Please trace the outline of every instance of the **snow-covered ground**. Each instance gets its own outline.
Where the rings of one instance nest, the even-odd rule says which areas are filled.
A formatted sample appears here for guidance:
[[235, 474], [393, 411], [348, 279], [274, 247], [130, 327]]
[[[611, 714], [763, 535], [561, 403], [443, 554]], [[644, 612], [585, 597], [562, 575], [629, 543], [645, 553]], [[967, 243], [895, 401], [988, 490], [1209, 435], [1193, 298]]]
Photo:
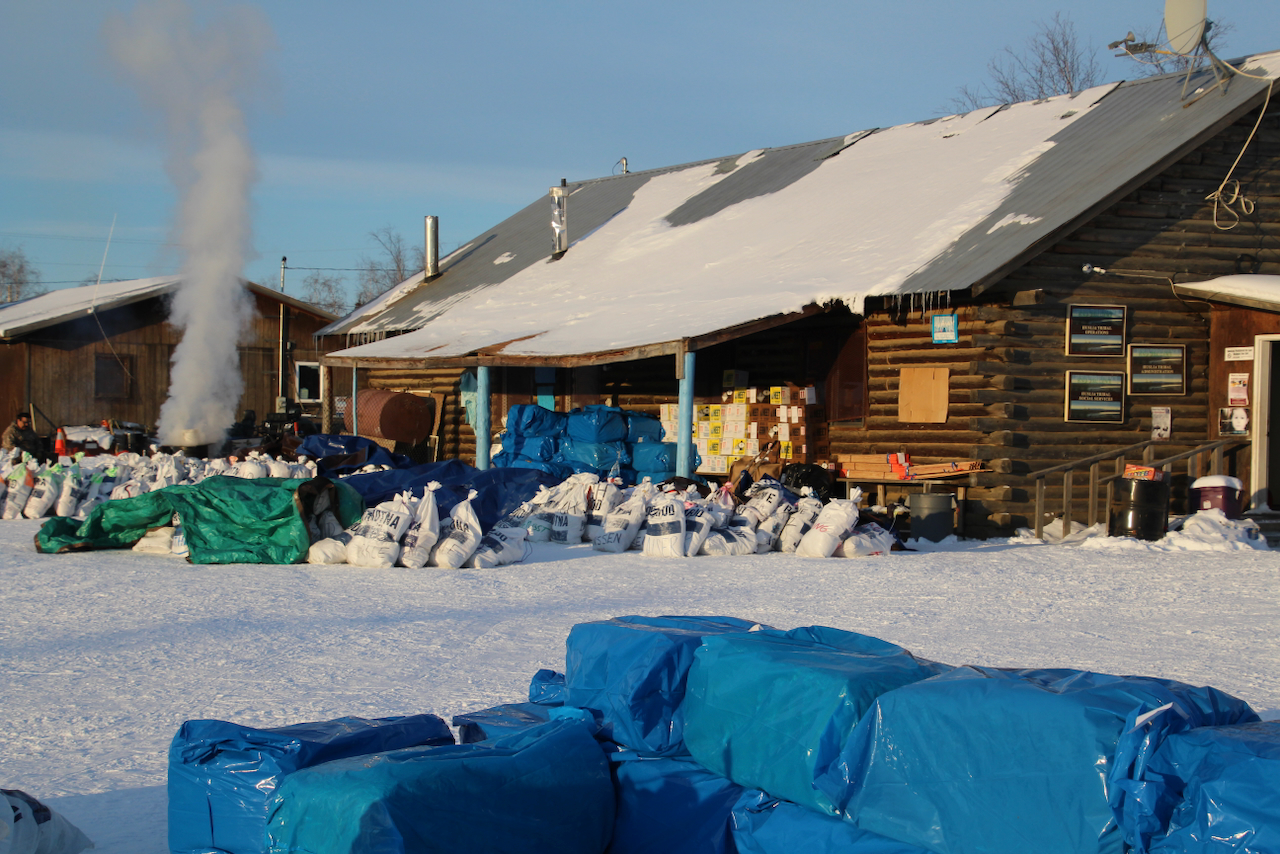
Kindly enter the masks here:
[[1103, 538], [1056, 546], [1027, 541], [947, 542], [885, 557], [818, 560], [776, 554], [738, 558], [660, 559], [597, 553], [588, 546], [538, 545], [530, 563], [494, 570], [375, 570], [341, 566], [192, 566], [179, 559], [115, 552], [39, 556], [31, 544], [39, 522], [0, 522], [0, 788], [19, 788], [45, 800], [96, 840], [99, 854], [162, 854], [166, 847], [165, 753], [173, 733], [186, 719], [217, 718], [263, 727], [349, 715], [372, 717], [429, 711], [443, 717], [524, 699], [530, 677], [540, 666], [563, 670], [565, 636], [574, 623], [630, 614], [733, 615], [783, 628], [819, 624], [871, 634], [946, 663], [1077, 668], [1165, 677], [1220, 688], [1245, 699], [1265, 718], [1280, 718], [1280, 553], [1202, 536], [1173, 535], [1157, 544]]

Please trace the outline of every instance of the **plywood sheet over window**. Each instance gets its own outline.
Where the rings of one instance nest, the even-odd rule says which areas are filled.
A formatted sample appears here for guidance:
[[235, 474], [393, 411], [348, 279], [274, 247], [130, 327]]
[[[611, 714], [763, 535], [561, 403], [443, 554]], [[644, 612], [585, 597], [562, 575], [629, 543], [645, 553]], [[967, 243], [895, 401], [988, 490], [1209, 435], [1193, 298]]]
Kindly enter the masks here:
[[122, 400], [130, 400], [132, 393], [132, 356], [113, 354], [95, 354], [95, 399]]
[[945, 367], [902, 367], [900, 371], [898, 418], [899, 422], [922, 423], [945, 423], [948, 415], [949, 369]]

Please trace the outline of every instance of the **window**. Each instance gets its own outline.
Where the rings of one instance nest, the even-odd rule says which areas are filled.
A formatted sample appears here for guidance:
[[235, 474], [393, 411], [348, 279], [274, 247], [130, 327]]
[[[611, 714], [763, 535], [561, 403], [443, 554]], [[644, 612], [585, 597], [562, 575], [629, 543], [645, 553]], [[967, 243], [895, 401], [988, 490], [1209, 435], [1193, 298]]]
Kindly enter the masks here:
[[320, 370], [318, 362], [295, 362], [296, 380], [296, 398], [300, 401], [315, 401], [321, 399], [321, 389]]
[[132, 358], [128, 356], [121, 356], [114, 354], [97, 354], [95, 360], [95, 399], [126, 400], [131, 399], [132, 367]]

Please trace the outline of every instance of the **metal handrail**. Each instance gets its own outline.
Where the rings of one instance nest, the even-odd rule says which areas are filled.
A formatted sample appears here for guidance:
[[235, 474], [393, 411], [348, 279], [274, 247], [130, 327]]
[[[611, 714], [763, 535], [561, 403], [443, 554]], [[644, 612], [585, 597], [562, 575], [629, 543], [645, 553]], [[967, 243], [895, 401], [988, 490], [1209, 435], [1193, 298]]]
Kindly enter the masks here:
[[[1247, 441], [1231, 438], [1217, 440], [1159, 461], [1152, 460], [1155, 445], [1164, 443], [1154, 440], [1148, 440], [1123, 448], [1042, 470], [1027, 476], [1036, 481], [1035, 524], [1035, 536], [1043, 540], [1044, 509], [1046, 485], [1045, 478], [1052, 474], [1063, 473], [1063, 520], [1064, 534], [1069, 533], [1074, 471], [1087, 465], [1089, 469], [1088, 525], [1092, 527], [1098, 520], [1097, 503], [1099, 487], [1105, 487], [1104, 507], [1110, 507], [1114, 496], [1114, 483], [1123, 476], [1126, 457], [1133, 452], [1142, 451], [1144, 464], [1168, 472], [1172, 463], [1188, 460], [1188, 475], [1194, 478], [1203, 454], [1210, 454], [1210, 474], [1221, 474], [1225, 448], [1248, 445]], [[1100, 474], [1100, 464], [1113, 458], [1115, 462], [1115, 472], [1103, 478]]]

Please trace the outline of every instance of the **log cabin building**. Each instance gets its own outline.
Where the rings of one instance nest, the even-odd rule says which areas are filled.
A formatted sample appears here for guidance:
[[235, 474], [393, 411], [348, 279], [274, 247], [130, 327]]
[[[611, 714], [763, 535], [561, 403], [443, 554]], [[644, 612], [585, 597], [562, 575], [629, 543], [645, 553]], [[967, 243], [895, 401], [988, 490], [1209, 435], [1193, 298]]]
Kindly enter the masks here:
[[[1280, 484], [1280, 451], [1270, 455], [1263, 424], [1280, 371], [1268, 361], [1280, 332], [1280, 216], [1280, 111], [1270, 104], [1280, 53], [1234, 61], [1241, 72], [1222, 87], [1209, 70], [1111, 84], [1068, 95], [713, 160], [552, 186], [549, 194], [364, 307], [320, 331], [331, 390], [381, 388], [433, 394], [443, 405], [437, 430], [438, 455], [483, 461], [510, 405], [531, 402], [563, 410], [600, 402], [656, 413], [663, 404], [720, 402], [725, 371], [746, 372], [748, 386], [813, 388], [802, 459], [839, 463], [841, 457], [907, 452], [915, 464], [974, 460], [985, 470], [966, 476], [965, 530], [972, 536], [1006, 536], [1035, 522], [1035, 472], [1128, 447], [1167, 432], [1158, 460], [1228, 437], [1227, 472], [1243, 478], [1255, 508], [1265, 507]], [[472, 375], [491, 404], [468, 422], [462, 403]], [[1191, 471], [1174, 469], [1174, 510], [1183, 509]], [[1067, 484], [1059, 476], [1046, 480], [1049, 507], [1060, 506]], [[1242, 433], [1221, 418], [1231, 408], [1244, 408], [1252, 418]]]
[[[0, 409], [7, 420], [16, 410], [31, 407], [35, 431], [44, 435], [66, 426], [97, 425], [106, 419], [154, 428], [169, 390], [170, 364], [182, 332], [168, 322], [168, 299], [181, 283], [178, 277], [168, 276], [63, 289], [0, 307]], [[281, 317], [286, 318], [288, 346], [286, 387], [291, 398], [310, 397], [317, 416], [319, 408], [319, 355], [313, 334], [335, 318], [333, 314], [279, 292], [246, 281], [253, 307], [249, 326], [242, 334], [238, 349], [245, 388], [237, 411], [254, 410], [259, 420], [276, 410], [280, 368]]]

